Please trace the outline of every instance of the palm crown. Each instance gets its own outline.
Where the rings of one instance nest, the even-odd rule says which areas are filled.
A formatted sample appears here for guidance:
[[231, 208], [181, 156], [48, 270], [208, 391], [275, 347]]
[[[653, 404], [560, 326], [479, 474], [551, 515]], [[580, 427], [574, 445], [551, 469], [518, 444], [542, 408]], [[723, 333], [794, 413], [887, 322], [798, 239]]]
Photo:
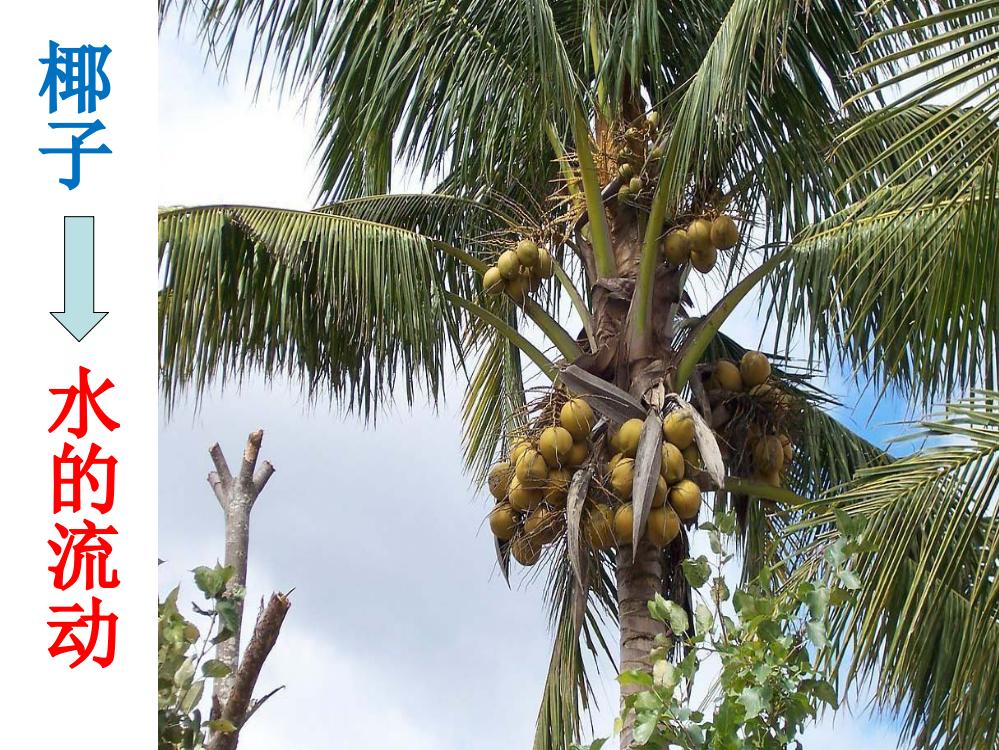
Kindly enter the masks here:
[[[304, 212], [232, 205], [160, 210], [160, 356], [165, 397], [254, 371], [285, 372], [370, 417], [398, 385], [411, 401], [420, 388], [435, 400], [453, 369], [472, 367], [464, 399], [465, 463], [480, 481], [518, 438], [540, 432], [570, 395], [585, 396], [614, 428], [628, 417], [658, 419], [686, 398], [710, 421], [719, 402], [731, 412], [713, 423], [722, 446], [732, 442], [733, 409], [760, 408], [794, 441], [794, 452], [777, 487], [741, 470], [739, 451], [701, 485], [739, 513], [747, 576], [765, 562], [783, 561], [783, 585], [816, 566], [835, 533], [834, 512], [868, 517], [870, 547], [856, 564], [865, 584], [830, 627], [827, 659], [848, 661], [850, 677], [878, 676], [878, 701], [902, 715], [909, 737], [921, 748], [994, 745], [999, 734], [999, 673], [976, 657], [999, 647], [998, 531], [995, 518], [999, 416], [992, 391], [976, 392], [921, 429], [964, 440], [896, 460], [834, 421], [822, 408], [830, 399], [776, 355], [772, 381], [785, 405], [709, 388], [718, 360], [740, 361], [747, 349], [718, 331], [735, 304], [762, 286], [776, 334], [806, 336], [812, 362], [842, 362], [877, 389], [892, 389], [917, 403], [996, 384], [999, 295], [996, 108], [999, 11], [991, 1], [928, 4], [723, 0], [703, 2], [539, 2], [535, 0], [341, 0], [330, 4], [161, 0], [161, 13], [196, 14], [205, 40], [228, 63], [241, 31], [250, 37], [258, 85], [269, 67], [283, 86], [318, 97], [322, 113], [318, 137], [320, 205]], [[538, 723], [536, 747], [563, 747], [576, 737], [587, 692], [581, 645], [606, 648], [600, 614], [622, 626], [621, 667], [631, 660], [627, 633], [642, 631], [641, 598], [666, 587], [681, 600], [686, 531], [663, 549], [639, 540], [654, 492], [662, 437], [657, 427], [636, 452], [633, 543], [601, 549], [578, 540], [587, 489], [569, 491], [567, 527], [545, 558], [556, 640]], [[708, 315], [695, 316], [686, 290], [697, 274], [686, 256], [664, 262], [663, 247], [672, 230], [722, 215], [735, 217], [743, 240], [721, 253], [713, 273], [726, 289]], [[551, 255], [551, 271], [511, 282], [482, 286], [486, 271], [526, 238]], [[581, 486], [602, 473], [612, 435], [602, 421], [588, 437], [589, 471], [575, 472]], [[434, 189], [424, 195], [390, 195], [392, 166], [405, 159]], [[537, 370], [556, 387], [524, 390]], [[696, 441], [708, 459], [714, 440]]]

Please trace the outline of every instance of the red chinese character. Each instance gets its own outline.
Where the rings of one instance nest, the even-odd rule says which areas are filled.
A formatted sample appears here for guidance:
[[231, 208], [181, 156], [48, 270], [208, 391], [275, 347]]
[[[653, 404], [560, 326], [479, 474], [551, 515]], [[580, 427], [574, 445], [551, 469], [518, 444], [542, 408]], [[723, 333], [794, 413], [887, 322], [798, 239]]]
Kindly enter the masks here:
[[[104, 529], [98, 529], [92, 521], [83, 520], [85, 528], [68, 530], [60, 524], [54, 524], [62, 539], [70, 538], [64, 545], [50, 540], [48, 543], [55, 554], [61, 556], [55, 565], [48, 568], [54, 575], [54, 587], [63, 591], [75, 584], [79, 577], [84, 563], [86, 563], [86, 590], [94, 588], [94, 561], [98, 564], [98, 584], [100, 588], [116, 588], [119, 584], [116, 568], [112, 570], [110, 581], [106, 574], [106, 564], [108, 555], [112, 552], [112, 547], [101, 535], [118, 533], [112, 525]], [[67, 577], [66, 568], [71, 552], [73, 557], [72, 570]]]
[[96, 399], [103, 393], [114, 386], [110, 379], [105, 379], [99, 388], [92, 392], [88, 381], [89, 369], [80, 366], [80, 387], [73, 386], [63, 389], [50, 389], [50, 393], [57, 395], [66, 395], [66, 400], [62, 409], [56, 420], [47, 431], [51, 433], [60, 426], [67, 417], [78, 396], [79, 423], [76, 428], [68, 428], [69, 432], [78, 438], [82, 438], [87, 434], [88, 410], [88, 404], [103, 425], [111, 432], [121, 425], [109, 418], [98, 405]]
[[[78, 456], [69, 457], [75, 447], [65, 442], [62, 455], [53, 455], [54, 487], [54, 506], [53, 513], [57, 513], [64, 507], [70, 507], [74, 513], [79, 512], [81, 504], [81, 480], [86, 475], [92, 492], [96, 492], [99, 487], [99, 480], [90, 473], [92, 467], [103, 464], [106, 468], [105, 501], [101, 503], [93, 502], [90, 506], [105, 515], [112, 507], [114, 502], [116, 457], [96, 458], [102, 447], [95, 443], [91, 444], [86, 461]], [[72, 489], [72, 501], [62, 500], [62, 485], [70, 485]], [[72, 475], [69, 479], [62, 476], [63, 465], [70, 465]]]
[[[114, 661], [117, 616], [114, 614], [100, 615], [100, 607], [102, 600], [92, 596], [92, 615], [82, 615], [72, 622], [48, 622], [48, 626], [61, 629], [55, 641], [48, 651], [52, 657], [69, 652], [76, 652], [79, 656], [69, 667], [75, 668], [90, 656], [97, 644], [101, 623], [105, 621], [108, 625], [106, 654], [103, 658], [95, 656], [92, 660], [104, 668]], [[83, 609], [78, 603], [69, 607], [49, 607], [53, 613], [83, 613]], [[90, 628], [87, 646], [71, 632], [76, 628]], [[62, 645], [67, 638], [71, 641], [71, 645]]]

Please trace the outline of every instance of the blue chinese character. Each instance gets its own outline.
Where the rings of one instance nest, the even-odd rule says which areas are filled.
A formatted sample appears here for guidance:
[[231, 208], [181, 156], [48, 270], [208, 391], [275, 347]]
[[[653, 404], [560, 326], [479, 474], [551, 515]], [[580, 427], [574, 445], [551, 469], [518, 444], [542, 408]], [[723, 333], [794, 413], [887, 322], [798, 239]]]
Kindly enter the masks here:
[[111, 150], [103, 143], [97, 148], [81, 148], [83, 141], [91, 135], [106, 128], [98, 118], [92, 123], [49, 123], [49, 127], [54, 129], [77, 128], [82, 128], [86, 130], [79, 136], [71, 136], [72, 148], [39, 148], [41, 154], [60, 153], [72, 154], [72, 176], [68, 178], [60, 178], [59, 182], [65, 185], [71, 190], [75, 189], [80, 183], [80, 155], [84, 153], [97, 154], [111, 154]]
[[109, 80], [103, 69], [106, 57], [112, 50], [106, 45], [95, 47], [90, 45], [74, 48], [60, 48], [57, 42], [49, 41], [49, 57], [38, 60], [48, 66], [39, 96], [43, 96], [47, 91], [49, 96], [49, 113], [57, 112], [56, 94], [60, 83], [62, 87], [59, 97], [64, 100], [72, 96], [77, 96], [78, 113], [83, 113], [85, 104], [87, 113], [93, 113], [96, 108], [96, 101], [105, 99], [110, 92]]

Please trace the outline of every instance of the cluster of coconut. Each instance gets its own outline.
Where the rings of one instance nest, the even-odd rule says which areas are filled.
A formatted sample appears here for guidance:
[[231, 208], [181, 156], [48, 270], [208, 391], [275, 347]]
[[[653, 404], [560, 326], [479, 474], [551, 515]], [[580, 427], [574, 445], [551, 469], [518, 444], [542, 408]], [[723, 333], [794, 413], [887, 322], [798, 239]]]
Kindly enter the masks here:
[[483, 288], [488, 294], [495, 295], [505, 293], [518, 304], [523, 304], [529, 293], [537, 292], [543, 280], [550, 279], [554, 272], [553, 260], [549, 251], [529, 238], [519, 241], [514, 249], [504, 251], [497, 260], [496, 265], [489, 267], [483, 275]]
[[[681, 522], [693, 522], [697, 518], [702, 502], [700, 486], [697, 481], [703, 472], [701, 458], [694, 441], [694, 422], [687, 410], [675, 410], [664, 417], [661, 466], [646, 525], [645, 535], [656, 546], [665, 547], [678, 536]], [[634, 513], [632, 499], [635, 470], [635, 457], [643, 428], [643, 420], [632, 418], [609, 436], [609, 447], [615, 452], [607, 464], [607, 482], [617, 503], [613, 511], [613, 544], [631, 545]]]
[[[729, 446], [738, 446], [747, 453], [744, 461], [737, 461], [753, 478], [775, 486], [781, 486], [783, 474], [794, 457], [793, 443], [780, 424], [791, 405], [792, 398], [771, 379], [772, 367], [767, 357], [760, 352], [750, 351], [744, 355], [738, 365], [728, 360], [716, 361], [705, 384], [709, 403], [712, 408], [711, 425]], [[733, 418], [739, 407], [738, 402], [749, 398], [759, 407], [753, 413], [767, 418], [739, 420]]]
[[497, 539], [511, 542], [511, 554], [521, 565], [532, 566], [539, 559], [543, 547], [559, 538], [566, 529], [566, 502], [573, 469], [585, 463], [591, 454], [588, 437], [596, 421], [593, 411], [583, 399], [573, 399], [566, 402], [560, 410], [558, 424], [543, 429], [535, 440], [519, 440], [512, 445], [508, 461], [499, 462], [490, 469], [488, 483], [490, 492], [498, 501], [490, 513], [490, 526]]
[[666, 262], [671, 268], [676, 268], [688, 262], [698, 271], [705, 274], [711, 271], [717, 262], [717, 250], [728, 250], [738, 243], [740, 236], [738, 228], [732, 217], [722, 214], [711, 220], [704, 218], [693, 219], [686, 227], [672, 230], [666, 236], [663, 247]]
[[657, 170], [647, 169], [662, 158], [662, 149], [652, 145], [656, 137], [660, 123], [660, 114], [653, 110], [632, 123], [624, 133], [621, 147], [616, 155], [619, 164], [618, 171], [619, 182], [618, 201], [624, 204], [634, 203], [643, 193], [651, 192], [652, 183]]

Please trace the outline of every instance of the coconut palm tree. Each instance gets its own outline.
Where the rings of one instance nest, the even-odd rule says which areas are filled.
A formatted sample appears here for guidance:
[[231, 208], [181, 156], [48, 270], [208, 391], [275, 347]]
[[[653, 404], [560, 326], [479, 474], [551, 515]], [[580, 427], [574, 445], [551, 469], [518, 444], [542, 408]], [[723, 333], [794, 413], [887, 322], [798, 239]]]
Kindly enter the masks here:
[[[469, 372], [463, 403], [465, 466], [481, 483], [517, 442], [557, 423], [566, 399], [582, 397], [595, 411], [568, 488], [563, 524], [542, 556], [556, 640], [537, 724], [536, 748], [564, 748], [576, 737], [589, 694], [583, 652], [605, 650], [621, 670], [644, 669], [658, 629], [645, 606], [657, 591], [685, 603], [690, 594], [681, 570], [692, 526], [660, 548], [645, 531], [661, 470], [664, 418], [679, 410], [694, 423], [696, 449], [685, 465], [719, 508], [736, 510], [746, 575], [779, 560], [778, 586], [815, 567], [836, 533], [835, 514], [867, 517], [871, 544], [857, 564], [864, 584], [830, 625], [827, 658], [843, 662], [852, 680], [872, 679], [879, 704], [899, 714], [914, 745], [925, 748], [994, 746], [999, 728], [999, 667], [993, 657], [999, 640], [996, 394], [978, 392], [923, 429], [965, 439], [897, 461], [830, 417], [827, 396], [777, 351], [766, 387], [742, 394], [723, 386], [720, 361], [740, 362], [749, 347], [722, 334], [719, 327], [748, 294], [766, 300], [776, 349], [803, 338], [811, 364], [842, 363], [861, 386], [898, 394], [915, 405], [996, 384], [999, 292], [996, 105], [999, 10], [994, 2], [878, 3], [783, 0], [700, 0], [696, 2], [491, 0], [198, 0], [161, 0], [161, 16], [192, 17], [224, 70], [242, 38], [252, 43], [249, 74], [259, 87], [271, 70], [278, 85], [319, 102], [319, 204], [302, 211], [231, 205], [169, 208], [160, 211], [160, 366], [165, 399], [257, 372], [298, 376], [312, 395], [331, 397], [371, 419], [399, 386], [410, 403], [421, 392], [436, 402], [451, 374]], [[630, 418], [641, 424], [634, 468], [632, 538], [604, 544], [592, 508], [607, 496], [605, 463]], [[767, 433], [786, 435], [794, 450], [779, 478], [754, 471], [754, 447]], [[393, 166], [401, 160], [433, 187], [425, 194], [391, 194]], [[700, 316], [690, 295], [706, 292], [716, 303]], [[497, 542], [498, 565], [507, 573], [512, 544]], [[621, 647], [611, 648], [605, 633], [618, 626]]]

